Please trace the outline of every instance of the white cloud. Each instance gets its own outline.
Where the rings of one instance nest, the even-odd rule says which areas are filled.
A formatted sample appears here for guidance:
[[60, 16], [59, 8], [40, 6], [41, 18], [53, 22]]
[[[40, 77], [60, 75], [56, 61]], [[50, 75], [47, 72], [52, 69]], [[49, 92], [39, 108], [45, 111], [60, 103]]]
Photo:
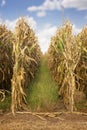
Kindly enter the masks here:
[[41, 12], [37, 12], [37, 16], [39, 17], [43, 17], [46, 16], [46, 12], [44, 11], [39, 11]]
[[58, 0], [45, 0], [45, 1], [42, 5], [38, 6], [32, 6], [27, 8], [28, 11], [36, 11], [45, 10], [43, 11], [49, 10], [60, 9], [60, 5]]
[[8, 20], [5, 20], [3, 24], [5, 24], [7, 28], [13, 31], [15, 27], [17, 20], [18, 19], [11, 21], [7, 19]]
[[87, 0], [63, 0], [62, 3], [62, 4], [64, 7], [65, 8], [75, 8], [79, 10], [87, 10]]
[[[53, 26], [50, 24], [45, 25], [41, 30], [39, 28], [37, 36], [38, 36], [38, 38], [39, 44], [43, 53], [47, 52], [47, 51], [49, 47], [50, 41], [52, 36], [54, 36], [58, 28], [57, 26]], [[82, 30], [83, 29], [77, 28], [75, 24], [73, 24], [72, 29], [73, 34], [75, 35], [81, 32]], [[42, 32], [42, 30], [43, 30], [43, 31]]]
[[[38, 35], [37, 33], [39, 44], [43, 53], [45, 53], [48, 49], [50, 42], [51, 37], [55, 35], [57, 28], [56, 26], [53, 26], [49, 24], [46, 25], [42, 28], [44, 29], [38, 30]], [[42, 30], [43, 30], [43, 31], [42, 32]]]
[[46, 11], [51, 10], [51, 11], [56, 9], [60, 10], [58, 9], [62, 9], [61, 8], [59, 0], [45, 0], [43, 4], [39, 6], [32, 6], [27, 8], [28, 11], [32, 12], [37, 11], [37, 16], [41, 17], [39, 16], [43, 17], [41, 16], [46, 16]]
[[[1, 17], [0, 19], [0, 23], [6, 25], [8, 29], [12, 30], [13, 31], [16, 25], [16, 21], [17, 22], [19, 18], [12, 21], [7, 19], [7, 20], [4, 21]], [[26, 16], [25, 18], [30, 27], [34, 30], [36, 29], [36, 22], [33, 17]]]
[[43, 8], [43, 10], [51, 10], [60, 9], [60, 5], [58, 0], [45, 0], [45, 1], [42, 6]]
[[37, 28], [37, 24], [33, 17], [26, 16], [25, 18], [29, 26], [34, 30]]
[[[56, 10], [60, 10], [62, 7], [67, 8], [76, 8], [78, 10], [87, 10], [87, 0], [45, 0], [41, 5], [37, 6], [31, 6], [26, 9], [31, 12], [36, 12], [37, 14], [37, 16], [46, 16], [46, 11], [51, 10], [49, 11]], [[40, 12], [41, 10], [41, 14]], [[42, 14], [44, 15], [41, 15]]]
[[[58, 28], [57, 26], [53, 26], [50, 24], [46, 24], [43, 28], [38, 30], [37, 38], [38, 37], [39, 44], [43, 53], [47, 52], [48, 49], [50, 44], [51, 37], [55, 35]], [[82, 30], [83, 29], [77, 28], [75, 24], [73, 24], [72, 29], [73, 34], [75, 35], [81, 32]]]
[[31, 6], [30, 8], [29, 6], [27, 10], [33, 12], [33, 11], [37, 11], [38, 9], [38, 7], [36, 6]]
[[[38, 34], [37, 35], [39, 43], [40, 46], [43, 53], [47, 52], [48, 49], [50, 44], [51, 37], [55, 35], [58, 28], [57, 26], [53, 26], [50, 24], [46, 24], [43, 28], [38, 30]], [[73, 24], [72, 27], [72, 31], [74, 35], [75, 35], [81, 32], [83, 30], [81, 28], [77, 28], [75, 24]]]
[[6, 3], [6, 0], [2, 0], [1, 3], [2, 8]]
[[81, 28], [77, 28], [75, 24], [73, 24], [72, 29], [73, 34], [77, 34], [81, 32], [83, 30]]

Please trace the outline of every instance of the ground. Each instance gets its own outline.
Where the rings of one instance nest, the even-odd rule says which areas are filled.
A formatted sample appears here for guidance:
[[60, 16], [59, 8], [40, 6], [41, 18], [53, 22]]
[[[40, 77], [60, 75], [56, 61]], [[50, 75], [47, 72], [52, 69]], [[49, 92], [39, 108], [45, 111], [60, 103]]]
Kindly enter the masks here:
[[63, 112], [47, 113], [33, 113], [29, 112], [31, 113], [25, 112], [27, 113], [19, 113], [21, 112], [17, 113], [14, 117], [11, 113], [4, 114], [0, 114], [0, 130], [63, 130], [61, 129], [66, 130], [87, 130], [87, 113], [86, 115], [84, 114], [78, 113], [78, 114], [76, 113], [72, 114], [67, 112]]

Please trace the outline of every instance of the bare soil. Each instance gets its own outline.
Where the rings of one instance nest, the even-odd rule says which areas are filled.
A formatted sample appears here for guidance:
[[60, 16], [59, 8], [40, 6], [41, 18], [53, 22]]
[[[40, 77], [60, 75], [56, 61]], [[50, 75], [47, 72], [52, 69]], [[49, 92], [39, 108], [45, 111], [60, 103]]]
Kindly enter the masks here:
[[[14, 117], [11, 112], [6, 112], [0, 111], [0, 130], [87, 130], [87, 106], [85, 109], [81, 109], [80, 112], [76, 112], [72, 113], [67, 112], [62, 101], [59, 101], [58, 104], [54, 105], [54, 109], [53, 107], [52, 110], [50, 108], [45, 111], [46, 112], [41, 111], [41, 109], [37, 109], [39, 110], [36, 112], [32, 112], [28, 110], [20, 112], [17, 112]], [[50, 112], [47, 112], [48, 111]]]
[[23, 112], [19, 112], [14, 116], [13, 117], [12, 113], [4, 113], [6, 114], [2, 113], [0, 115], [0, 130], [87, 130], [87, 113], [83, 114], [85, 113], [78, 113], [76, 112], [72, 114], [73, 113], [65, 112], [56, 112], [46, 113], [48, 112], [43, 113], [39, 112], [41, 113]]

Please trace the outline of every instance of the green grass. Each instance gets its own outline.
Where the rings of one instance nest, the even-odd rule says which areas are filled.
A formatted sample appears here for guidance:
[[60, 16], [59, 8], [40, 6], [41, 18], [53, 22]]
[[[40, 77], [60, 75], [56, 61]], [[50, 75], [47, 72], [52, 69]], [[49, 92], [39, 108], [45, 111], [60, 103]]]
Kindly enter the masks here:
[[2, 102], [0, 102], [0, 109], [4, 111], [6, 111], [10, 109], [11, 103], [11, 96], [6, 96], [5, 100]]
[[52, 109], [57, 102], [58, 100], [58, 91], [57, 87], [58, 89], [57, 85], [51, 78], [48, 67], [47, 66], [45, 58], [42, 58], [41, 65], [39, 70], [37, 74], [35, 79], [31, 82], [27, 90], [27, 101], [31, 110], [52, 110]]

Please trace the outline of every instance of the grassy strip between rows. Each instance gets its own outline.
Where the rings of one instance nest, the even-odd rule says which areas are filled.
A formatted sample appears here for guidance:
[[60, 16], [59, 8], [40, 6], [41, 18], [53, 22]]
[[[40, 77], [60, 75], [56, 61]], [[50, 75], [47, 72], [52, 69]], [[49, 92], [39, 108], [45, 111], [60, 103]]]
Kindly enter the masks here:
[[58, 88], [56, 83], [52, 80], [50, 75], [49, 70], [46, 63], [46, 58], [42, 58], [41, 65], [39, 71], [36, 76], [36, 77], [29, 86], [27, 92], [27, 100], [29, 105], [32, 110], [52, 110], [55, 104], [57, 103], [58, 99], [58, 92], [57, 88]]

